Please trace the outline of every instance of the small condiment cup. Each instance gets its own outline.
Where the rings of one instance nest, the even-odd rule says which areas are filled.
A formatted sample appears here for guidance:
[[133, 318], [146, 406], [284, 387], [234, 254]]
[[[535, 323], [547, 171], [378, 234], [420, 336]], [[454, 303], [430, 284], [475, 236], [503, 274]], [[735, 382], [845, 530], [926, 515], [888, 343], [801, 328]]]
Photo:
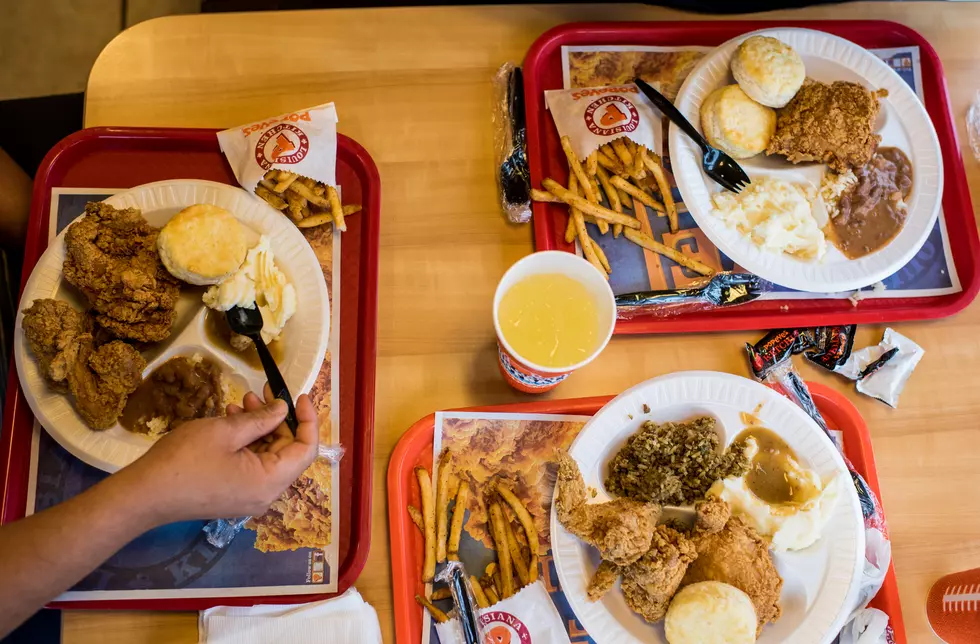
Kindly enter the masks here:
[[[501, 372], [505, 379], [513, 388], [526, 393], [542, 393], [554, 389], [574, 371], [590, 363], [603, 351], [612, 336], [616, 319], [616, 307], [614, 295], [605, 277], [587, 261], [571, 253], [560, 251], [543, 251], [528, 255], [511, 266], [501, 279], [496, 290], [493, 303], [493, 320], [498, 343], [498, 359]], [[572, 278], [584, 286], [595, 299], [599, 320], [599, 334], [602, 340], [592, 354], [578, 363], [565, 367], [547, 367], [536, 364], [518, 355], [507, 342], [501, 330], [499, 315], [499, 308], [502, 297], [515, 284], [532, 275], [559, 273]]]

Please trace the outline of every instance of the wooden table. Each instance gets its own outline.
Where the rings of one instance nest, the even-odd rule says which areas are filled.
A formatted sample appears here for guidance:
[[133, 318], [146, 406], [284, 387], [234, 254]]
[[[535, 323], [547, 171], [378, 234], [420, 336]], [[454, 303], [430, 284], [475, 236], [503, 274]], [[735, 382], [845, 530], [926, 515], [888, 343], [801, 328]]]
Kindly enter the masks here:
[[[93, 67], [86, 96], [85, 125], [225, 127], [330, 100], [338, 103], [341, 130], [366, 146], [379, 166], [383, 183], [374, 514], [371, 555], [356, 587], [379, 612], [386, 642], [394, 642], [385, 480], [389, 454], [404, 431], [418, 418], [438, 409], [522, 400], [498, 377], [489, 307], [496, 282], [509, 265], [532, 250], [532, 228], [506, 224], [495, 195], [490, 118], [490, 75], [504, 61], [521, 61], [531, 42], [549, 27], [573, 20], [691, 20], [689, 14], [636, 5], [394, 9], [207, 15], [166, 18], [139, 24], [111, 41]], [[980, 400], [973, 379], [980, 370], [980, 303], [942, 322], [897, 325], [927, 350], [896, 411], [856, 393], [848, 381], [804, 366], [805, 376], [849, 393], [871, 426], [892, 541], [909, 642], [935, 641], [924, 616], [925, 595], [933, 581], [945, 572], [980, 566], [980, 504], [971, 496], [980, 485]], [[765, 18], [875, 18], [899, 21], [921, 32], [938, 50], [946, 71], [974, 200], [980, 204], [980, 172], [968, 146], [963, 117], [980, 83], [980, 7], [972, 3], [873, 3], [777, 12]], [[758, 333], [616, 338], [600, 358], [557, 389], [558, 397], [616, 393], [644, 379], [682, 369], [710, 369], [747, 374], [742, 342], [760, 337]], [[196, 615], [65, 611], [65, 643], [196, 642]], [[878, 342], [882, 328], [861, 328], [857, 347]]]

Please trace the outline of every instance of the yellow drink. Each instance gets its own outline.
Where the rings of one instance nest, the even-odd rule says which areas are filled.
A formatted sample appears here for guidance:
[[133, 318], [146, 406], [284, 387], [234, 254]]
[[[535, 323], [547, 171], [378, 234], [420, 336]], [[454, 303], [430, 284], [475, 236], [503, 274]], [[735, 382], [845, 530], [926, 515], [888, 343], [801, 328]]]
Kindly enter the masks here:
[[595, 352], [602, 340], [599, 336], [599, 314], [597, 302], [586, 286], [572, 278], [558, 273], [531, 275], [513, 285], [501, 298], [498, 313], [501, 332], [513, 351], [525, 360], [544, 367], [557, 368], [572, 366], [586, 359]]

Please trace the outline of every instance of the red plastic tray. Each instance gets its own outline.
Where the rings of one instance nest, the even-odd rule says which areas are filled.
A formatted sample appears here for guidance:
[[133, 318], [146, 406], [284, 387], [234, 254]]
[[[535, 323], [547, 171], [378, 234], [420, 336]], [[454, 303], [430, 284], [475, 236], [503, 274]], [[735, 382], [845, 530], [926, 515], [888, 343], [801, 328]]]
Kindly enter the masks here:
[[[380, 179], [376, 166], [366, 150], [350, 138], [338, 134], [337, 176], [346, 200], [364, 205], [361, 214], [349, 219], [341, 250], [340, 434], [347, 451], [340, 467], [340, 526], [338, 594], [347, 590], [361, 573], [370, 547], [374, 424], [378, 255], [380, 215]], [[21, 288], [47, 245], [51, 188], [58, 187], [126, 188], [154, 181], [181, 178], [205, 179], [238, 185], [219, 148], [214, 129], [91, 128], [68, 136], [48, 153], [36, 175]], [[0, 523], [8, 523], [25, 516], [31, 443], [34, 418], [21, 392], [12, 361], [0, 442]], [[250, 605], [258, 603], [290, 603], [322, 600], [335, 594], [316, 595], [229, 597], [147, 600], [91, 601], [52, 604], [56, 607], [197, 610], [216, 605]]]
[[[396, 641], [402, 644], [415, 644], [421, 641], [422, 609], [415, 603], [414, 596], [424, 592], [421, 576], [424, 554], [422, 537], [405, 510], [408, 504], [419, 506], [419, 493], [413, 470], [418, 465], [431, 469], [435, 415], [430, 414], [413, 425], [398, 443], [390, 459], [387, 477]], [[807, 383], [813, 398], [830, 427], [843, 432], [846, 455], [880, 500], [880, 489], [869, 432], [866, 423], [852, 403], [842, 394], [824, 385]], [[456, 411], [476, 411], [506, 413], [537, 413], [593, 415], [613, 397], [609, 396], [468, 408]], [[893, 563], [889, 568], [882, 588], [870, 605], [888, 613], [896, 644], [907, 644]]]
[[[567, 170], [556, 129], [544, 103], [544, 90], [562, 88], [561, 47], [567, 45], [598, 45], [715, 46], [750, 30], [781, 27], [801, 27], [820, 30], [840, 36], [867, 48], [886, 48], [917, 45], [920, 49], [925, 106], [935, 126], [940, 143], [945, 171], [944, 214], [954, 262], [963, 288], [960, 293], [924, 298], [867, 299], [854, 308], [849, 300], [798, 300], [760, 301], [738, 307], [666, 317], [642, 316], [616, 322], [616, 334], [720, 331], [858, 323], [878, 323], [948, 317], [967, 307], [980, 290], [980, 243], [941, 62], [935, 50], [919, 33], [901, 24], [885, 21], [752, 21], [573, 23], [556, 27], [539, 37], [528, 51], [523, 68], [524, 73], [529, 162], [533, 186], [537, 186], [544, 177], [566, 178]], [[574, 251], [563, 239], [568, 210], [555, 204], [533, 203], [536, 249]]]

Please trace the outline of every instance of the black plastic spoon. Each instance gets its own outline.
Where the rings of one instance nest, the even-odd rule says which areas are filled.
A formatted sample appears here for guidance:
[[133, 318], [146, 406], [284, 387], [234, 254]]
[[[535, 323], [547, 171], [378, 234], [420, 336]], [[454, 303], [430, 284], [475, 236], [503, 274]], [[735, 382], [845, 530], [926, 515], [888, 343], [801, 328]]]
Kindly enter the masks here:
[[257, 307], [245, 308], [238, 305], [226, 311], [226, 318], [230, 327], [233, 332], [249, 337], [254, 343], [274, 397], [285, 401], [288, 408], [285, 422], [295, 437], [298, 425], [293, 400], [275, 361], [261, 336], [263, 325], [261, 313]]

